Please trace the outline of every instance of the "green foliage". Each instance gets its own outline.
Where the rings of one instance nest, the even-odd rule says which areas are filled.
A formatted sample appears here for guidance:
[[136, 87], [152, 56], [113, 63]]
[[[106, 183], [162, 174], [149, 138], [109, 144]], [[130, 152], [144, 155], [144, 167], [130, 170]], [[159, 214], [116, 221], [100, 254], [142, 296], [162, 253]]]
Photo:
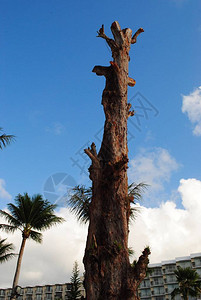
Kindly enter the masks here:
[[191, 267], [183, 268], [179, 266], [178, 266], [176, 271], [175, 269], [175, 272], [176, 278], [179, 285], [179, 288], [175, 288], [172, 292], [171, 294], [172, 300], [176, 295], [180, 294], [183, 296], [184, 300], [188, 300], [189, 296], [195, 297], [199, 295], [201, 292], [201, 279], [199, 275], [196, 271], [196, 270], [189, 268]]
[[0, 239], [0, 263], [6, 262], [8, 260], [14, 257], [17, 254], [15, 254], [11, 252], [14, 248], [13, 244], [9, 243], [6, 243], [6, 239]]
[[92, 195], [92, 188], [87, 188], [83, 185], [79, 186], [79, 185], [73, 188], [73, 194], [68, 202], [72, 212], [75, 214], [79, 221], [86, 223], [89, 221], [89, 209], [91, 201]]
[[54, 225], [60, 223], [64, 221], [64, 219], [55, 215], [53, 210], [57, 207], [46, 200], [43, 199], [41, 195], [38, 194], [30, 198], [26, 192], [24, 195], [19, 194], [15, 199], [16, 206], [12, 203], [8, 204], [9, 213], [0, 209], [0, 216], [4, 217], [8, 224], [0, 224], [0, 229], [1, 229], [12, 233], [19, 229], [22, 233], [22, 242], [18, 258], [11, 296], [11, 298], [16, 297], [16, 288], [18, 281], [20, 270], [21, 263], [19, 262], [22, 260], [23, 250], [25, 245], [25, 241], [29, 238], [39, 243], [43, 242], [42, 241], [42, 235], [41, 231], [51, 228]]
[[81, 281], [79, 277], [79, 272], [78, 263], [76, 262], [75, 261], [74, 265], [71, 278], [70, 280], [71, 286], [71, 290], [70, 288], [68, 299], [73, 300], [75, 300], [80, 299], [81, 295], [80, 289], [81, 285]]
[[135, 184], [137, 183], [133, 183], [129, 185], [128, 186], [128, 198], [133, 197], [133, 201], [131, 203], [130, 214], [130, 218], [131, 220], [135, 220], [136, 216], [139, 212], [139, 208], [134, 205], [136, 205], [136, 201], [141, 201], [142, 199], [142, 195], [145, 191], [147, 189], [148, 185], [142, 182], [143, 183]]
[[134, 255], [134, 251], [131, 246], [130, 248], [129, 246], [128, 251], [129, 257], [133, 256]]
[[[2, 149], [11, 143], [15, 138], [15, 136], [13, 135], [6, 135], [5, 133], [1, 135], [0, 136], [0, 149]], [[2, 128], [0, 126], [0, 132], [2, 132]]]
[[19, 194], [15, 199], [16, 206], [15, 204], [9, 202], [8, 207], [10, 213], [6, 212], [7, 211], [0, 210], [0, 215], [5, 218], [8, 224], [0, 224], [0, 229], [1, 229], [7, 232], [14, 232], [18, 230], [22, 231], [24, 238], [30, 238], [35, 241], [41, 243], [42, 241], [42, 235], [40, 231], [46, 230], [55, 225], [64, 221], [64, 218], [58, 217], [54, 214], [54, 210], [57, 206], [51, 204], [46, 200], [43, 199], [41, 195], [37, 194], [30, 198], [26, 192], [24, 195]]
[[[68, 199], [68, 204], [70, 207], [71, 211], [75, 214], [79, 221], [86, 223], [89, 221], [89, 211], [90, 205], [92, 198], [92, 188], [87, 188], [83, 185], [79, 185], [73, 188], [73, 194], [69, 200]], [[131, 204], [132, 205], [130, 211], [130, 217], [131, 219], [135, 219], [136, 213], [140, 210], [137, 208], [132, 206], [136, 204], [136, 201], [140, 201], [142, 198], [142, 194], [147, 187], [148, 185], [144, 183], [141, 183], [137, 184], [133, 183], [128, 186], [128, 197], [134, 199]]]

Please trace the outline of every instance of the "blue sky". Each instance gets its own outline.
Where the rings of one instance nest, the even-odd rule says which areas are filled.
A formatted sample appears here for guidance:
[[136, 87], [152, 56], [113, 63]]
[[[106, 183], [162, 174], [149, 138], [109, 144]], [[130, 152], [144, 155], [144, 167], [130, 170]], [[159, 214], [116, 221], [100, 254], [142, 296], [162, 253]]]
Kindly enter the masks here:
[[[103, 126], [104, 118], [101, 103], [101, 96], [105, 80], [90, 72], [95, 64], [108, 65], [112, 57], [104, 40], [96, 38], [96, 32], [104, 22], [107, 34], [111, 36], [110, 25], [114, 20], [118, 20], [122, 28], [129, 27], [134, 31], [141, 27], [145, 30], [131, 50], [130, 74], [137, 82], [135, 88], [129, 88], [129, 97], [134, 96], [139, 90], [159, 111], [158, 116], [142, 122], [140, 134], [134, 127], [128, 126], [131, 133], [135, 131], [136, 137], [129, 143], [130, 159], [143, 147], [164, 147], [184, 166], [178, 171], [177, 176], [200, 178], [199, 168], [201, 139], [192, 135], [191, 125], [186, 116], [181, 112], [182, 94], [187, 95], [200, 85], [200, 5], [199, 1], [166, 0], [146, 1], [113, 1], [106, 2], [86, 1], [49, 1], [1, 1], [1, 19], [0, 23], [1, 33], [1, 46], [0, 50], [1, 64], [1, 125], [7, 133], [16, 134], [16, 143], [1, 152], [1, 177], [5, 180], [7, 189], [12, 196], [26, 191], [31, 194], [41, 192], [48, 176], [57, 172], [65, 172], [73, 176], [77, 182], [81, 182], [80, 169], [72, 164], [70, 157], [77, 158], [76, 153], [86, 142], [95, 140], [94, 136]], [[152, 138], [145, 142], [147, 133], [151, 134]]]
[[[129, 120], [129, 137], [130, 181], [147, 181], [151, 186], [144, 202], [145, 208], [157, 208], [163, 202], [170, 200], [176, 203], [178, 208], [185, 208], [178, 190], [181, 179], [195, 179], [201, 181], [200, 171], [201, 167], [200, 153], [201, 145], [201, 93], [199, 88], [201, 84], [200, 76], [201, 62], [200, 58], [201, 36], [201, 1], [180, 0], [90, 1], [30, 1], [12, 1], [0, 0], [0, 78], [1, 120], [0, 125], [6, 133], [16, 134], [16, 142], [0, 152], [0, 208], [4, 208], [18, 193], [43, 193], [46, 180], [54, 174], [61, 173], [73, 177], [75, 183], [90, 184], [86, 174], [89, 162], [83, 153], [84, 144], [94, 142], [99, 146], [99, 140], [104, 122], [104, 116], [101, 104], [101, 96], [104, 85], [104, 78], [98, 77], [91, 72], [95, 65], [109, 65], [111, 54], [104, 40], [96, 37], [96, 32], [104, 23], [107, 36], [111, 36], [110, 25], [114, 20], [118, 20], [122, 28], [129, 27], [135, 32], [140, 26], [146, 31], [139, 36], [137, 43], [131, 47], [130, 56], [129, 75], [136, 80], [136, 86], [129, 89], [129, 98], [140, 117], [140, 125], [135, 117]], [[139, 106], [140, 101], [150, 109], [147, 118]], [[81, 166], [73, 165], [72, 159]], [[84, 168], [83, 175], [80, 168]]]

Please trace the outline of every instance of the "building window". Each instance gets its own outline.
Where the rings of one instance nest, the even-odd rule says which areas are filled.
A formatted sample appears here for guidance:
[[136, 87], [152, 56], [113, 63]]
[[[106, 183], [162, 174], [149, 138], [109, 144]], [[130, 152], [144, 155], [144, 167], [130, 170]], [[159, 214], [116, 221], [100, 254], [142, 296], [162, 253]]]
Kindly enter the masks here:
[[58, 292], [62, 292], [63, 288], [62, 285], [56, 285], [56, 291]]
[[52, 286], [46, 286], [46, 292], [52, 292]]
[[26, 293], [32, 294], [33, 290], [32, 288], [28, 287], [26, 291]]
[[67, 283], [66, 288], [67, 290], [71, 290], [71, 284], [69, 283]]
[[156, 296], [155, 299], [158, 300], [164, 300], [164, 296]]
[[36, 293], [42, 293], [42, 287], [37, 287], [36, 289]]

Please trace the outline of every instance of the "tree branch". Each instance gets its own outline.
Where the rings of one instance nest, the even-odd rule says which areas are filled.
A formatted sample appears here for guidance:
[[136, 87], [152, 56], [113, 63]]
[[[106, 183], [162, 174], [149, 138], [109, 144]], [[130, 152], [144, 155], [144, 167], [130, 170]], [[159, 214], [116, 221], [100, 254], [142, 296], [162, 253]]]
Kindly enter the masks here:
[[100, 37], [106, 40], [107, 44], [108, 44], [112, 51], [117, 48], [117, 45], [114, 40], [108, 37], [107, 36], [104, 32], [104, 25], [101, 25], [103, 26], [99, 29], [100, 30], [96, 32], [98, 33], [97, 37]]
[[144, 32], [144, 29], [143, 28], [139, 28], [135, 33], [132, 38], [131, 40], [131, 44], [133, 44], [137, 42], [137, 38], [140, 33]]
[[134, 110], [130, 111], [131, 106], [132, 107], [131, 103], [128, 103], [127, 106], [128, 113], [128, 117], [131, 116], [132, 116], [136, 113], [135, 112]]
[[110, 68], [111, 67], [96, 66], [95, 66], [92, 71], [93, 72], [97, 74], [95, 75], [102, 76], [104, 75], [105, 77], [107, 75]]
[[151, 252], [149, 247], [147, 247], [143, 250], [142, 254], [139, 258], [137, 262], [134, 267], [133, 274], [134, 281], [139, 285], [141, 282], [146, 276], [147, 268], [149, 261], [148, 255], [149, 256]]
[[133, 116], [134, 116], [135, 113], [134, 110], [128, 112], [128, 117]]
[[118, 22], [116, 21], [112, 23], [111, 28], [112, 33], [114, 37], [116, 43], [120, 46], [123, 44], [124, 40], [124, 36], [120, 26]]
[[91, 146], [91, 148], [88, 147], [88, 149], [84, 149], [84, 151], [89, 157], [92, 161], [94, 163], [99, 165], [99, 160], [97, 156], [96, 147], [94, 143], [92, 143]]
[[136, 83], [137, 82], [133, 79], [129, 77], [128, 78], [128, 85], [132, 87], [134, 87]]

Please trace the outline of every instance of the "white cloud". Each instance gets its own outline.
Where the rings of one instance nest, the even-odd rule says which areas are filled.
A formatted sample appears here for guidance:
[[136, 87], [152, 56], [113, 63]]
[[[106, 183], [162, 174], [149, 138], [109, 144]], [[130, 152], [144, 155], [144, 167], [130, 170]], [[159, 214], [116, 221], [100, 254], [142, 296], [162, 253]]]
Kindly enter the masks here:
[[193, 134], [197, 136], [201, 136], [201, 87], [200, 87], [196, 89], [191, 93], [190, 94], [185, 96], [185, 95], [182, 96], [183, 100], [182, 105], [182, 112], [187, 114], [188, 117], [192, 124], [196, 125], [195, 126], [193, 130]]
[[151, 246], [151, 262], [154, 263], [164, 260], [173, 259], [179, 256], [187, 256], [191, 253], [201, 252], [201, 237], [200, 233], [201, 223], [201, 181], [194, 179], [186, 179], [188, 180], [181, 179], [178, 190], [181, 196], [182, 202], [184, 209], [177, 208], [174, 202], [170, 201], [163, 203], [157, 208], [149, 208], [141, 207], [141, 212], [136, 221], [131, 227], [130, 238], [130, 244], [136, 251], [136, 255], [140, 255], [140, 251], [147, 245]]
[[[181, 179], [179, 184], [178, 191], [181, 197], [183, 208], [177, 208], [174, 202], [168, 201], [155, 208], [146, 208], [141, 206], [141, 212], [131, 226], [129, 244], [135, 251], [137, 258], [147, 244], [151, 247], [151, 263], [158, 262], [162, 260], [173, 259], [179, 256], [186, 256], [192, 253], [201, 252], [201, 237], [200, 233], [201, 223], [201, 181], [194, 179]], [[58, 214], [66, 219], [65, 223], [49, 230], [44, 233], [44, 239], [41, 245], [31, 241], [27, 241], [24, 254], [20, 279], [19, 284], [23, 286], [41, 284], [62, 283], [69, 281], [74, 261], [78, 261], [82, 273], [83, 270], [82, 259], [84, 254], [87, 232], [87, 226], [80, 225], [70, 213], [67, 208], [61, 208]], [[16, 258], [9, 262], [1, 265], [0, 280], [0, 287], [10, 287], [12, 282], [16, 263]], [[20, 246], [21, 234], [9, 235], [8, 240], [15, 243], [17, 252]], [[8, 236], [5, 234], [1, 233], [1, 237]]]
[[5, 185], [5, 181], [4, 179], [0, 179], [0, 199], [7, 200], [9, 200], [13, 197], [6, 191], [5, 187], [6, 183]]
[[47, 127], [46, 126], [46, 131], [54, 134], [55, 135], [61, 135], [65, 129], [64, 125], [63, 125], [59, 122], [55, 122], [51, 125], [53, 126]]
[[178, 169], [179, 165], [166, 149], [160, 148], [156, 148], [150, 151], [143, 149], [135, 158], [130, 161], [130, 167], [128, 171], [128, 175], [130, 180], [137, 183], [144, 182], [150, 185], [149, 191], [158, 191], [163, 189], [164, 182], [168, 182], [170, 178], [172, 172]]

